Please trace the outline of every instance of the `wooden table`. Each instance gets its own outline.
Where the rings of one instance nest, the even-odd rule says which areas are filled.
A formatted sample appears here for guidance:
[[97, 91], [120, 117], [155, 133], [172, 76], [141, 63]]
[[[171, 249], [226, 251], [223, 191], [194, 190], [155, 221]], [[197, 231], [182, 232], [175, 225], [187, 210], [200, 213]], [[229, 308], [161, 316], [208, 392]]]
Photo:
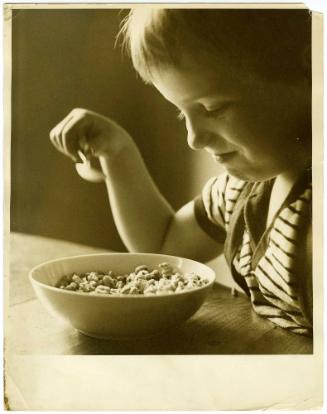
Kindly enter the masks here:
[[6, 346], [14, 355], [137, 355], [221, 354], [311, 354], [313, 350], [312, 341], [308, 338], [286, 332], [253, 313], [249, 299], [244, 295], [232, 296], [230, 288], [216, 284], [208, 298], [199, 311], [182, 326], [150, 339], [140, 339], [129, 341], [100, 340], [88, 337], [65, 325], [48, 314], [36, 297], [28, 279], [28, 271], [34, 266], [44, 261], [64, 256], [103, 252], [105, 250], [78, 244], [31, 235], [12, 233], [10, 237], [10, 271], [6, 275], [9, 288], [7, 301]]

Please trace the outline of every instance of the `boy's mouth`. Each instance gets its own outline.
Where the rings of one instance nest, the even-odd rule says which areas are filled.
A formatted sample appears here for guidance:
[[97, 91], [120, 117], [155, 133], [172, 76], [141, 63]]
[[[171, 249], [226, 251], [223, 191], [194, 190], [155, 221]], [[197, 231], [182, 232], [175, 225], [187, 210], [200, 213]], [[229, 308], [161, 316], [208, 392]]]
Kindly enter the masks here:
[[230, 151], [232, 152], [227, 152], [213, 155], [214, 159], [220, 163], [225, 163], [230, 161], [237, 153], [236, 151]]

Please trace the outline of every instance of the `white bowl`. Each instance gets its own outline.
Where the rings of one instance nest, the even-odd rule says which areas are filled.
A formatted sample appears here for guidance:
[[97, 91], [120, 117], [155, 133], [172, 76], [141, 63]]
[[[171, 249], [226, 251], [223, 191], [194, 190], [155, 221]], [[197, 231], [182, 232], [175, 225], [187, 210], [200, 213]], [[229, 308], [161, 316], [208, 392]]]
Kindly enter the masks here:
[[[78, 256], [63, 258], [46, 262], [35, 267], [29, 272], [29, 277], [37, 296], [50, 313], [62, 319], [81, 332], [89, 336], [106, 339], [113, 338], [128, 338], [154, 335], [183, 322], [190, 317], [199, 309], [215, 280], [215, 272], [207, 266], [198, 262], [184, 258], [165, 255], [136, 253], [104, 253]], [[55, 286], [62, 276], [74, 273], [81, 273], [93, 271], [105, 272], [109, 270], [122, 274], [131, 273], [137, 266], [145, 264], [152, 268], [163, 262], [167, 262], [184, 273], [193, 272], [201, 277], [205, 277], [209, 282], [203, 287], [172, 294], [151, 296], [139, 295], [93, 295], [60, 289]]]

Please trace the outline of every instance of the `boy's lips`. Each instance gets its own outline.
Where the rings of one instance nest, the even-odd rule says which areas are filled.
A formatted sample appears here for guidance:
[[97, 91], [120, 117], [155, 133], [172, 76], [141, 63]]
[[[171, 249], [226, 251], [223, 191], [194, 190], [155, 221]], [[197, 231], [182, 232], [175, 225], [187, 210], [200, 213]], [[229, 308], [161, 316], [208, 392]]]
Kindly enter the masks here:
[[237, 151], [230, 151], [232, 152], [218, 153], [213, 154], [214, 159], [220, 163], [225, 163], [231, 160], [237, 153]]

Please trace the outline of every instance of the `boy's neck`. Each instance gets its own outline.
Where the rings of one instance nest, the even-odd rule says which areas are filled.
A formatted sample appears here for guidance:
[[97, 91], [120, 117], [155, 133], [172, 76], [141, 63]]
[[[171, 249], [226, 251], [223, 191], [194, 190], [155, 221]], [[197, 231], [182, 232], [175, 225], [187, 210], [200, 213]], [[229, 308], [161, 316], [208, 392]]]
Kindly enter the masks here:
[[303, 165], [302, 168], [293, 168], [286, 171], [278, 175], [275, 180], [273, 185], [270, 199], [268, 212], [266, 226], [268, 227], [271, 223], [275, 216], [275, 215], [280, 208], [283, 203], [301, 174], [303, 173]]

